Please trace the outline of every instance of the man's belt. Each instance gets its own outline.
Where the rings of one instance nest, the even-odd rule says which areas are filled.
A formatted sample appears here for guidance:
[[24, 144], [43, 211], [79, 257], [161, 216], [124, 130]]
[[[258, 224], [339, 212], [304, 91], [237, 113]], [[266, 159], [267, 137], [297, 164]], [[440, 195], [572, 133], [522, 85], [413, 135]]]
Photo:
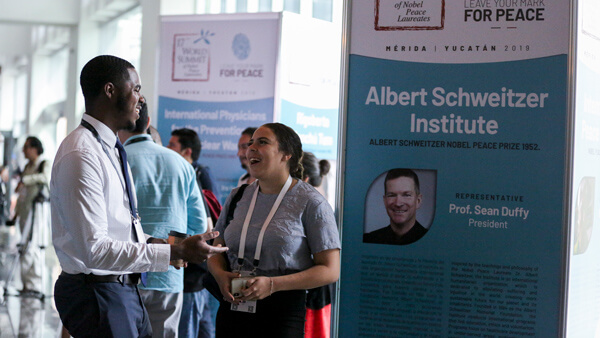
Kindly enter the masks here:
[[63, 271], [60, 275], [72, 279], [80, 280], [86, 283], [115, 283], [137, 285], [140, 279], [140, 275], [141, 274], [137, 273], [118, 275], [105, 275], [83, 274], [84, 273], [76, 274], [70, 274]]

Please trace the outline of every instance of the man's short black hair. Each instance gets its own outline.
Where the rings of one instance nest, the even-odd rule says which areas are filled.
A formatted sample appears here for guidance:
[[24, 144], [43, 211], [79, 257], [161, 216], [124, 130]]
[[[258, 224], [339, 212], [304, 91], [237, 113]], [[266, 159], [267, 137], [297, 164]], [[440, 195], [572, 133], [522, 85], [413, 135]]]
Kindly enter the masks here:
[[145, 133], [148, 125], [149, 118], [148, 114], [148, 110], [146, 102], [143, 102], [141, 106], [141, 107], [138, 120], [136, 121], [135, 126], [132, 132], [136, 134]]
[[256, 127], [247, 127], [246, 129], [242, 131], [241, 135], [250, 135], [248, 136], [252, 137], [254, 133], [258, 128]]
[[171, 131], [171, 136], [177, 136], [181, 145], [181, 150], [188, 148], [192, 150], [191, 156], [193, 162], [197, 161], [200, 156], [202, 146], [198, 134], [194, 130], [187, 128], [182, 128]]
[[420, 185], [419, 180], [417, 175], [412, 169], [396, 168], [394, 169], [389, 170], [385, 178], [384, 185], [384, 189], [387, 189], [387, 181], [401, 177], [407, 177], [412, 179], [414, 183], [415, 189], [416, 194], [419, 195], [420, 193]]
[[84, 97], [87, 103], [93, 101], [102, 91], [105, 84], [109, 82], [113, 83], [116, 86], [120, 86], [126, 81], [130, 79], [129, 74], [129, 69], [136, 69], [130, 62], [112, 55], [100, 55], [90, 60], [82, 69], [80, 77], [80, 83]]

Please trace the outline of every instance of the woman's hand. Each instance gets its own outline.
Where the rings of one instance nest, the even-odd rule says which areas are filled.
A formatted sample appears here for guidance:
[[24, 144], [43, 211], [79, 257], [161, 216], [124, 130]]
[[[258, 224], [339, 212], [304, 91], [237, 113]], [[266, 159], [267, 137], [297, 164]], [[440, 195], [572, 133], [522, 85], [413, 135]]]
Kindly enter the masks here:
[[230, 303], [239, 304], [241, 299], [235, 299], [231, 292], [231, 280], [242, 276], [238, 273], [231, 272], [222, 270], [216, 273], [213, 273], [213, 275], [218, 284], [224, 300]]
[[273, 291], [273, 281], [271, 277], [258, 276], [248, 280], [246, 284], [246, 288], [241, 291], [242, 295], [238, 300], [246, 301], [253, 300], [261, 300], [271, 295]]

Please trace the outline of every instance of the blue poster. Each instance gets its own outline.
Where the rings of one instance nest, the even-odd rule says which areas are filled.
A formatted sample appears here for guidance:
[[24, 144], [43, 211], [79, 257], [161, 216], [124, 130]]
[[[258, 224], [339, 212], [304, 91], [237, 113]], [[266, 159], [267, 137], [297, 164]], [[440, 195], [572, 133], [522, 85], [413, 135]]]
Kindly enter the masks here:
[[159, 96], [159, 113], [158, 130], [163, 140], [169, 140], [172, 129], [188, 128], [196, 131], [201, 139], [202, 147], [200, 163], [209, 167], [222, 204], [231, 190], [237, 186], [238, 178], [246, 172], [241, 166], [237, 155], [238, 149], [238, 140], [243, 130], [249, 126], [259, 126], [265, 123], [273, 121], [273, 98], [267, 99], [237, 102], [200, 102], [175, 99]]
[[563, 327], [565, 225], [568, 105], [568, 6], [528, 2], [514, 7], [498, 1], [378, 1], [353, 2], [345, 127], [342, 227], [342, 271], [340, 283], [339, 337], [418, 337], [519, 336], [558, 337]]
[[336, 159], [337, 155], [336, 153], [338, 144], [338, 109], [313, 108], [295, 104], [286, 100], [281, 100], [281, 113], [280, 122], [287, 125], [292, 128], [297, 132], [301, 139], [304, 151], [311, 152], [319, 159]]

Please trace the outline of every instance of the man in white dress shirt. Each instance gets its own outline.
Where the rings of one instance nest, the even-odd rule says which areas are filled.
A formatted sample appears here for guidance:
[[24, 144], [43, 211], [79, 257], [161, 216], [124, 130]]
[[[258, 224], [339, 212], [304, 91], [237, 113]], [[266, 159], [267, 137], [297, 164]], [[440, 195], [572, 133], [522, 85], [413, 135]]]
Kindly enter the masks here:
[[82, 124], [64, 139], [55, 157], [50, 187], [51, 195], [53, 242], [63, 271], [55, 284], [55, 303], [64, 326], [72, 336], [109, 337], [150, 337], [152, 332], [146, 311], [140, 298], [137, 286], [140, 273], [151, 271], [167, 271], [170, 261], [182, 260], [200, 263], [215, 254], [225, 252], [227, 248], [209, 246], [206, 242], [219, 234], [214, 232], [193, 236], [176, 245], [169, 245], [158, 239], [147, 239], [143, 233], [137, 212], [135, 193], [125, 153], [116, 135], [119, 130], [130, 129], [135, 125], [143, 99], [139, 77], [134, 67], [129, 62], [113, 56], [103, 55], [90, 60], [82, 69], [80, 81], [85, 101], [86, 112], [83, 117]]

